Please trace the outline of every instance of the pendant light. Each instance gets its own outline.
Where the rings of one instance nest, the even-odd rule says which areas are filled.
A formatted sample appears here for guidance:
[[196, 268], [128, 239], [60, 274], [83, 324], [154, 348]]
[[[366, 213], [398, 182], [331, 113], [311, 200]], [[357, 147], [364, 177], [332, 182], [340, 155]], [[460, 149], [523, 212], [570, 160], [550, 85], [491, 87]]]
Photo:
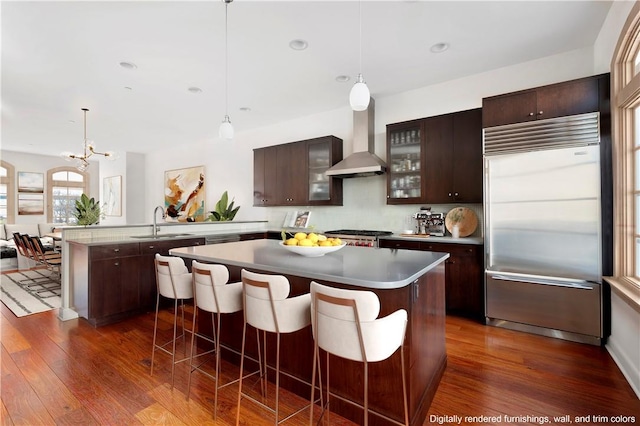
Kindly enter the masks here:
[[219, 131], [219, 137], [224, 140], [231, 141], [234, 137], [234, 130], [229, 117], [228, 112], [228, 21], [228, 5], [234, 0], [223, 0], [225, 3], [225, 114], [224, 119], [220, 126]]
[[83, 154], [63, 153], [62, 156], [68, 160], [76, 160], [77, 162], [76, 168], [80, 171], [85, 172], [89, 165], [88, 159], [94, 154], [103, 156], [110, 160], [115, 160], [117, 157], [116, 153], [109, 151], [103, 153], [95, 151], [95, 145], [92, 141], [87, 139], [87, 133], [86, 116], [89, 109], [85, 108], [80, 109], [84, 112], [84, 125]]
[[362, 26], [361, 7], [361, 3], [359, 0], [359, 37], [360, 41], [359, 52], [359, 62], [360, 72], [357, 77], [354, 85], [351, 90], [349, 98], [351, 107], [355, 111], [362, 111], [366, 110], [369, 104], [370, 96], [370, 92], [362, 75]]

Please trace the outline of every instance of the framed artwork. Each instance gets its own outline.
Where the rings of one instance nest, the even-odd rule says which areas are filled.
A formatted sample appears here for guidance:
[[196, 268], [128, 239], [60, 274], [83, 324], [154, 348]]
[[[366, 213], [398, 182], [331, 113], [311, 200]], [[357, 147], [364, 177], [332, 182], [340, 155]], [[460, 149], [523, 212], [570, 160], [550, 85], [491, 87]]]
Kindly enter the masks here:
[[111, 176], [103, 179], [103, 199], [104, 203], [103, 211], [106, 216], [122, 216], [122, 176]]
[[18, 193], [18, 215], [44, 215], [44, 194], [38, 194]]
[[206, 219], [205, 202], [205, 182], [204, 166], [165, 171], [164, 204], [166, 216], [166, 221], [189, 222], [201, 222]]
[[35, 172], [18, 172], [18, 192], [29, 193], [44, 193], [44, 174]]

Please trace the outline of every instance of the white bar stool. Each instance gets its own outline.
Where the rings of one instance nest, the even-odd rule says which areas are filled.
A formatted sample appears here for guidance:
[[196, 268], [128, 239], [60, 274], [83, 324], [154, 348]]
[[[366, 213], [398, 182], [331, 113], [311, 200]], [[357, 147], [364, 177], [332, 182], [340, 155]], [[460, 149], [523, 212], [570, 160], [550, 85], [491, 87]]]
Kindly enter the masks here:
[[[329, 354], [364, 363], [364, 425], [368, 426], [368, 363], [381, 361], [388, 358], [401, 348], [401, 368], [405, 426], [409, 425], [406, 383], [406, 376], [403, 344], [406, 332], [407, 318], [406, 310], [400, 309], [383, 318], [378, 318], [380, 304], [378, 296], [370, 291], [349, 290], [330, 287], [312, 281], [310, 287], [311, 294], [312, 326], [314, 341], [314, 352], [311, 401], [314, 401], [315, 379], [317, 365], [320, 384], [320, 391], [322, 395], [322, 372], [319, 364], [320, 348], [326, 351], [326, 365], [329, 370]], [[327, 370], [327, 401], [326, 405], [327, 417], [329, 412], [329, 398], [331, 394], [329, 386], [329, 375]], [[313, 409], [311, 411], [309, 424], [313, 424]], [[398, 424], [403, 424], [385, 416], [386, 419]], [[326, 413], [323, 403], [322, 414]]]
[[[229, 273], [227, 266], [216, 264], [205, 264], [192, 260], [192, 274], [194, 301], [194, 310], [192, 331], [190, 369], [187, 394], [187, 401], [190, 395], [191, 377], [195, 370], [215, 380], [214, 413], [214, 422], [217, 416], [218, 390], [239, 381], [239, 378], [219, 386], [220, 368], [220, 344], [221, 314], [238, 312], [242, 310], [242, 282], [228, 283]], [[195, 331], [198, 310], [211, 313], [213, 338]], [[215, 352], [215, 374], [211, 375], [208, 371], [201, 368], [205, 365], [205, 361], [195, 367], [193, 361]], [[194, 345], [196, 336], [216, 345], [214, 349], [195, 355], [197, 349]], [[228, 348], [224, 348], [236, 353], [237, 352]]]
[[[303, 329], [311, 323], [310, 306], [311, 297], [309, 293], [289, 298], [290, 286], [288, 279], [281, 275], [271, 275], [255, 273], [243, 269], [241, 274], [243, 286], [244, 324], [243, 329], [242, 348], [236, 426], [239, 426], [241, 397], [243, 396], [275, 414], [275, 425], [279, 424], [307, 408], [312, 408], [311, 404], [305, 406], [281, 420], [279, 418], [279, 393], [280, 365], [280, 334], [285, 333], [292, 333]], [[263, 343], [264, 361], [262, 357], [260, 347], [258, 342], [258, 354], [261, 380], [266, 380], [267, 371], [266, 352], [266, 332], [276, 333], [276, 390], [275, 409], [242, 392], [242, 379], [247, 325], [254, 327], [259, 335], [259, 331], [263, 332]], [[262, 387], [264, 397], [266, 385]], [[301, 380], [293, 376], [288, 376], [297, 380]]]
[[[182, 258], [170, 256], [163, 256], [156, 253], [155, 258], [156, 279], [157, 287], [157, 298], [153, 340], [153, 344], [150, 375], [153, 374], [155, 352], [159, 350], [172, 356], [171, 377], [171, 387], [173, 390], [174, 382], [175, 364], [191, 359], [186, 355], [185, 332], [192, 332], [192, 330], [185, 330], [184, 304], [184, 300], [193, 299], [192, 275], [188, 270]], [[173, 338], [162, 345], [156, 344], [158, 320], [158, 316], [161, 296], [174, 300]], [[175, 360], [176, 342], [181, 337], [185, 348], [185, 357], [177, 361]], [[180, 302], [181, 312], [181, 334], [177, 336], [178, 308], [178, 302]], [[171, 345], [171, 350], [166, 349], [166, 345]]]

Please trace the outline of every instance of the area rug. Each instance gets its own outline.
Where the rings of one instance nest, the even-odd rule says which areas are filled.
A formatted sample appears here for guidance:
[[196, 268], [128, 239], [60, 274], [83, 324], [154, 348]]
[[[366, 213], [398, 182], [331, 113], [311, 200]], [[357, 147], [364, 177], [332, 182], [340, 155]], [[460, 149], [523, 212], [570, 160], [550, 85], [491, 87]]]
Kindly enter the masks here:
[[50, 272], [46, 270], [25, 270], [25, 271], [3, 274], [1, 275], [0, 290], [0, 299], [17, 317], [21, 317], [50, 310], [59, 308], [61, 305], [61, 293], [60, 284], [52, 281], [50, 278]]

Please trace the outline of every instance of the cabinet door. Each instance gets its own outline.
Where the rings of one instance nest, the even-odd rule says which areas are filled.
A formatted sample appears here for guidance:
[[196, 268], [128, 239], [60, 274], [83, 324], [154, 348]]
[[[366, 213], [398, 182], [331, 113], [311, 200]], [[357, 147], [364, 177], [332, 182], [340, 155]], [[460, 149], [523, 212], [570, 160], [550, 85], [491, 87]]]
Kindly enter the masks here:
[[342, 179], [325, 175], [326, 171], [342, 159], [342, 140], [330, 136], [307, 141], [307, 167], [308, 185], [307, 203], [310, 205], [342, 205]]
[[[204, 238], [189, 239], [166, 241], [144, 242], [140, 244], [139, 269], [139, 308], [148, 310], [155, 308], [157, 297], [157, 288], [155, 270], [155, 253], [167, 256], [170, 249], [178, 247], [185, 247], [205, 244]], [[190, 261], [185, 264], [191, 265]]]
[[537, 89], [537, 109], [536, 114], [538, 119], [542, 119], [566, 116], [590, 112], [594, 112], [599, 110], [599, 103], [598, 80], [596, 77], [591, 77], [543, 87]]
[[520, 92], [492, 97], [483, 99], [482, 111], [483, 117], [483, 128], [528, 121], [536, 120], [537, 103], [535, 90], [527, 90], [529, 91]]
[[453, 114], [453, 167], [452, 182], [453, 198], [455, 202], [468, 203], [483, 203], [483, 168], [482, 145], [482, 109], [478, 108]]
[[127, 257], [118, 257], [95, 260], [91, 262], [89, 308], [89, 317], [96, 320], [113, 315], [136, 310], [138, 306], [138, 286], [139, 264], [137, 255]]
[[277, 180], [276, 197], [278, 205], [305, 205], [307, 198], [307, 154], [305, 143], [290, 143], [276, 146], [277, 151], [276, 182]]
[[425, 169], [424, 173], [425, 179], [425, 188], [424, 201], [431, 203], [449, 203], [454, 201], [452, 184], [453, 178], [453, 120], [452, 115], [446, 115], [428, 118], [424, 120], [425, 136], [424, 147], [425, 145]]
[[411, 122], [387, 126], [387, 156], [388, 162], [387, 185], [387, 204], [412, 204], [420, 202], [423, 196], [424, 189], [424, 172], [423, 135], [424, 131], [420, 120]]
[[447, 312], [479, 319], [484, 316], [483, 245], [434, 243], [423, 243], [420, 247], [424, 250], [442, 252], [448, 252], [451, 257], [445, 261], [446, 278], [446, 306]]
[[254, 206], [277, 205], [276, 197], [277, 157], [277, 151], [275, 147], [268, 147], [254, 150]]

